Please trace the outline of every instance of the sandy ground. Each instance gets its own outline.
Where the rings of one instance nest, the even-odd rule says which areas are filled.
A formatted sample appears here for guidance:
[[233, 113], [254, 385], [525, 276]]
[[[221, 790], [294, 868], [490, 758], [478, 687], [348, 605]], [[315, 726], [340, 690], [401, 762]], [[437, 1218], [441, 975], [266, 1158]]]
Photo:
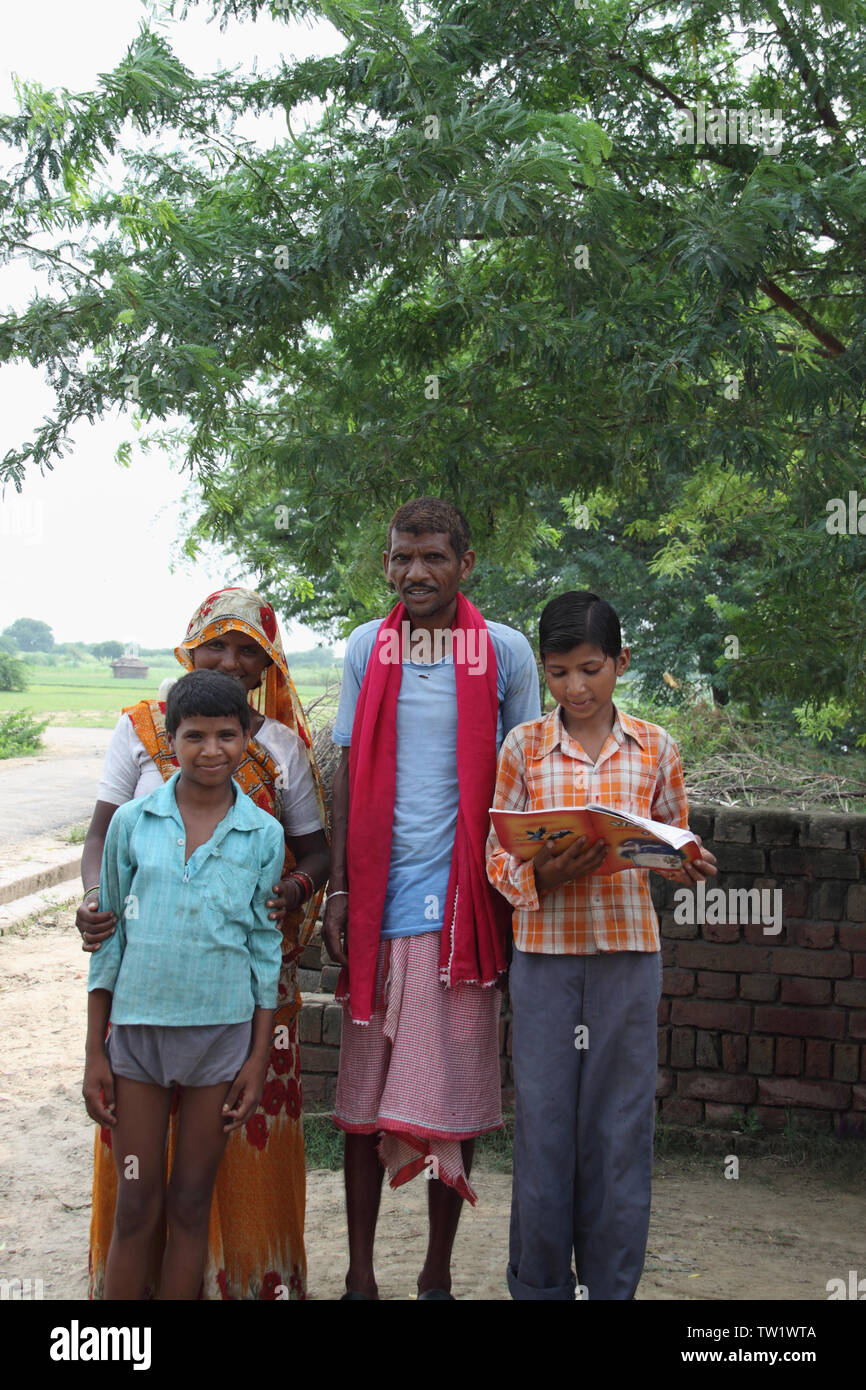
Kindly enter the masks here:
[[[80, 1096], [84, 1035], [86, 963], [68, 911], [20, 933], [0, 937], [0, 1022], [3, 1044], [0, 1054], [0, 1277], [41, 1279], [47, 1299], [86, 1297], [90, 1170], [93, 1126], [86, 1116]], [[741, 1158], [739, 1180], [725, 1180], [722, 1151], [716, 1168], [677, 1158], [658, 1163], [646, 1270], [638, 1299], [713, 1300], [827, 1299], [826, 1281], [866, 1267], [863, 1186], [842, 1185], [813, 1171], [782, 1168], [777, 1160]], [[504, 1299], [510, 1179], [505, 1173], [480, 1170], [473, 1175], [480, 1199], [476, 1210], [466, 1210], [456, 1242], [454, 1293], [464, 1299]], [[386, 1188], [377, 1243], [377, 1274], [384, 1299], [412, 1297], [425, 1246], [425, 1187], [420, 1178], [394, 1193]], [[309, 1173], [307, 1232], [310, 1298], [333, 1299], [342, 1292], [346, 1250], [346, 1226], [340, 1173], [319, 1171]]]

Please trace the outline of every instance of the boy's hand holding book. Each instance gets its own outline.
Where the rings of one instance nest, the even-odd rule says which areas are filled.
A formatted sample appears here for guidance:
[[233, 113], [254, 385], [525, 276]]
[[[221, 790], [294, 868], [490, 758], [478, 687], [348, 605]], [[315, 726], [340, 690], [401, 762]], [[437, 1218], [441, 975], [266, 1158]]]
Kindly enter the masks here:
[[587, 836], [581, 835], [563, 850], [554, 839], [546, 840], [532, 860], [535, 872], [536, 885], [539, 892], [546, 891], [576, 878], [596, 872], [607, 855], [607, 845], [600, 838], [590, 845]]

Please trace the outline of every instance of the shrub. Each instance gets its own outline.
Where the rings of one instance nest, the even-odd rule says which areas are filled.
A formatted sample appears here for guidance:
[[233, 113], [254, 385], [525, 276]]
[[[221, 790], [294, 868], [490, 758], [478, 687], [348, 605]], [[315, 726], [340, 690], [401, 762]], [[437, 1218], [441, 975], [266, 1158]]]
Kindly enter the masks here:
[[36, 721], [28, 710], [16, 710], [0, 716], [0, 759], [15, 757], [39, 751], [42, 746], [42, 734], [49, 720]]
[[0, 690], [7, 691], [23, 691], [27, 686], [27, 675], [24, 664], [14, 655], [6, 651], [0, 650]]

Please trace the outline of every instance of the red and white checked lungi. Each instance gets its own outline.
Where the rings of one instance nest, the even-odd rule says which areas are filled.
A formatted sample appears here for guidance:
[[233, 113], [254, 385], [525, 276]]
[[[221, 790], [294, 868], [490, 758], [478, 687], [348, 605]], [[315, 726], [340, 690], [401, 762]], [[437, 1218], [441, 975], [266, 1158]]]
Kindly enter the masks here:
[[383, 1133], [378, 1152], [395, 1188], [423, 1171], [449, 1184], [473, 1205], [477, 1199], [464, 1170], [460, 1141], [502, 1127], [498, 1026], [502, 993], [496, 988], [464, 984], [447, 989], [439, 983], [439, 931], [381, 941], [377, 964], [376, 1007], [369, 1024], [354, 1024], [345, 1003], [334, 1122], [348, 1133]]

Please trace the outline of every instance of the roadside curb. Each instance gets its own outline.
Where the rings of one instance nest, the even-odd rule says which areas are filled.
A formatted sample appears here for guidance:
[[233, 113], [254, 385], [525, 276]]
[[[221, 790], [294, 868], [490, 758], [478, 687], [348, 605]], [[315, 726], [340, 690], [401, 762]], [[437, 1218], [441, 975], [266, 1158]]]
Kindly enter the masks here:
[[73, 857], [68, 857], [63, 861], [41, 869], [10, 882], [0, 884], [0, 905], [6, 904], [74, 878], [79, 872], [81, 861], [81, 848]]

